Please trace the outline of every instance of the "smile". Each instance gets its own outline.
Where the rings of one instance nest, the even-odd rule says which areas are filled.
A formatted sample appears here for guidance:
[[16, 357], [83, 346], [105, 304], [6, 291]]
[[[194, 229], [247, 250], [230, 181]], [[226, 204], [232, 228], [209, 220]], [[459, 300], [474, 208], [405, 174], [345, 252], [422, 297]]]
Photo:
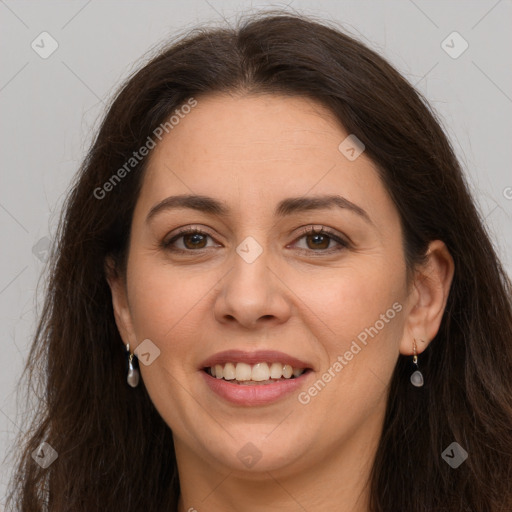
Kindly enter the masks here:
[[[200, 372], [209, 390], [222, 400], [238, 406], [252, 407], [268, 405], [281, 400], [289, 396], [293, 396], [306, 388], [306, 384], [314, 373], [311, 369], [301, 369], [297, 371], [297, 376], [293, 375], [293, 369], [290, 377], [282, 376], [279, 378], [268, 378], [264, 380], [252, 380], [252, 367], [248, 366], [251, 371], [251, 380], [237, 380], [236, 378], [229, 380], [219, 376], [211, 376], [210, 367]], [[259, 363], [256, 365], [266, 365], [270, 373], [272, 366], [265, 363]], [[287, 376], [291, 370], [284, 365], [284, 371]], [[274, 370], [277, 376], [277, 366]], [[243, 371], [248, 371], [242, 366]], [[235, 372], [237, 367], [239, 363], [235, 367]]]
[[234, 363], [229, 362], [224, 364], [217, 364], [214, 366], [206, 368], [206, 372], [213, 377], [241, 385], [255, 385], [268, 384], [285, 379], [291, 379], [299, 377], [307, 370], [305, 368], [293, 367], [291, 365], [277, 362], [270, 363], [264, 362], [257, 363], [253, 365], [241, 362]]

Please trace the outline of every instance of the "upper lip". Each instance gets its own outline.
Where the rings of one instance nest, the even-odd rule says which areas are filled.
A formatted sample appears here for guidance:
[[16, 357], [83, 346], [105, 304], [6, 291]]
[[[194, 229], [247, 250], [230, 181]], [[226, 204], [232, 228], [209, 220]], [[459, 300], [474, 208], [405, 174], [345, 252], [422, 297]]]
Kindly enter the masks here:
[[306, 369], [311, 368], [311, 364], [289, 355], [282, 352], [271, 350], [262, 350], [251, 352], [240, 350], [228, 350], [212, 355], [201, 363], [200, 369], [208, 368], [216, 365], [217, 364], [224, 364], [229, 362], [234, 363], [240, 362], [248, 364], [253, 364], [265, 362], [269, 363], [276, 362], [286, 364], [296, 368], [302, 368]]

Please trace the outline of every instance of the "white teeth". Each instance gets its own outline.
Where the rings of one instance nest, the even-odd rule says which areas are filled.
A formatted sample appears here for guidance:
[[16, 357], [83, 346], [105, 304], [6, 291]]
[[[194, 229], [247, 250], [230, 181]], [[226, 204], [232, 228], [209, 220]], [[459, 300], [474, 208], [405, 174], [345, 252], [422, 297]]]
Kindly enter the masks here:
[[249, 364], [243, 363], [237, 363], [236, 368], [235, 379], [238, 381], [246, 381], [251, 380], [251, 373], [252, 375], [251, 367]]
[[223, 374], [223, 378], [226, 380], [234, 380], [236, 377], [236, 369], [234, 364], [232, 363], [227, 363], [224, 365]]
[[259, 364], [255, 364], [252, 368], [251, 380], [256, 381], [265, 381], [269, 379], [270, 375], [270, 373], [269, 368], [267, 363], [257, 363]]
[[279, 379], [282, 377], [282, 373], [283, 365], [279, 363], [273, 362], [270, 368], [270, 377], [273, 379]]
[[230, 362], [223, 365], [219, 364], [209, 368], [211, 375], [218, 379], [231, 380], [235, 380], [240, 383], [245, 383], [249, 384], [253, 382], [271, 383], [272, 381], [282, 379], [290, 379], [292, 376], [296, 378], [303, 374], [306, 369], [293, 367], [290, 365], [276, 362], [270, 363], [263, 362], [252, 365], [245, 363], [234, 363]]

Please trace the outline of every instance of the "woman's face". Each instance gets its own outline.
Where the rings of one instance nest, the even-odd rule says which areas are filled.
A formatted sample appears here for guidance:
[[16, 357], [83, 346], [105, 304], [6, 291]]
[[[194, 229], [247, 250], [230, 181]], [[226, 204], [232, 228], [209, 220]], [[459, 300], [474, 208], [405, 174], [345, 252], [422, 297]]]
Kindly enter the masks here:
[[[412, 306], [406, 290], [406, 272], [399, 215], [366, 153], [346, 139], [348, 135], [324, 107], [305, 98], [268, 95], [235, 97], [219, 94], [198, 98], [198, 104], [173, 127], [152, 152], [133, 218], [125, 289], [115, 297], [117, 320], [125, 342], [133, 350], [146, 339], [140, 368], [142, 379], [157, 410], [172, 430], [179, 461], [201, 460], [203, 465], [247, 474], [268, 471], [294, 472], [336, 456], [346, 446], [375, 446], [380, 434], [390, 379], [400, 351], [411, 353], [413, 332], [406, 321]], [[176, 236], [183, 229], [196, 229], [201, 233]], [[324, 229], [325, 233], [308, 235], [306, 228]], [[203, 196], [204, 200], [193, 200], [184, 196]], [[182, 196], [180, 204], [170, 199]]]

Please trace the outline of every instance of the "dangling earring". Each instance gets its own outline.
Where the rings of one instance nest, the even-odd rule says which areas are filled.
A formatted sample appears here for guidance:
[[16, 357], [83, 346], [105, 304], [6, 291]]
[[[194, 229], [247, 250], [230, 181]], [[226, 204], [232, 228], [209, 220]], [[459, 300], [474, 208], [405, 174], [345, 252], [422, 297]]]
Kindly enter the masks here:
[[128, 370], [127, 379], [127, 383], [133, 388], [137, 387], [139, 383], [140, 374], [139, 373], [137, 359], [134, 360], [134, 354], [130, 353], [129, 344], [127, 344], [126, 347], [127, 364]]
[[414, 338], [413, 345], [413, 353], [414, 351], [413, 359], [413, 363], [416, 367], [416, 371], [411, 375], [410, 380], [413, 385], [417, 387], [421, 387], [424, 383], [424, 379], [422, 373], [419, 371], [417, 362], [418, 360], [416, 344], [416, 340]]

